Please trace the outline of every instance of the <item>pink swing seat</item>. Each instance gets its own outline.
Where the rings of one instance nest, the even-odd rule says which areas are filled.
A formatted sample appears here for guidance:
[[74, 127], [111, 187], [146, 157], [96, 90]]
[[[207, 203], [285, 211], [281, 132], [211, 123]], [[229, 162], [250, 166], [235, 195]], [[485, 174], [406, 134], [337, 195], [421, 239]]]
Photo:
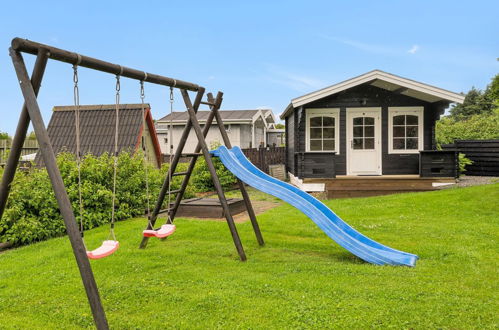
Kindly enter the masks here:
[[148, 230], [144, 230], [143, 232], [143, 236], [146, 237], [152, 237], [163, 238], [167, 237], [171, 235], [175, 232], [176, 228], [176, 226], [172, 224], [163, 224], [159, 229], [155, 230], [154, 229]]
[[98, 259], [103, 258], [112, 254], [119, 248], [119, 242], [114, 240], [105, 240], [100, 247], [97, 248], [91, 251], [87, 251], [87, 255], [89, 259]]

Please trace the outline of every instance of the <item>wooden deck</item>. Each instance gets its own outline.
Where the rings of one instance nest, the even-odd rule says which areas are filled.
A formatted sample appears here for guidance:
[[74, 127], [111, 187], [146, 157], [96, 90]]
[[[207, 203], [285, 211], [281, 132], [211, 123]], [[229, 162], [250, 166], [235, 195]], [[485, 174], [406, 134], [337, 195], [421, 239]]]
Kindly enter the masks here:
[[327, 198], [338, 198], [365, 197], [410, 192], [417, 192], [437, 190], [438, 188], [434, 186], [434, 183], [456, 183], [456, 178], [422, 178], [417, 175], [385, 175], [381, 176], [337, 176], [336, 178], [310, 179], [304, 179], [304, 183], [325, 183]]

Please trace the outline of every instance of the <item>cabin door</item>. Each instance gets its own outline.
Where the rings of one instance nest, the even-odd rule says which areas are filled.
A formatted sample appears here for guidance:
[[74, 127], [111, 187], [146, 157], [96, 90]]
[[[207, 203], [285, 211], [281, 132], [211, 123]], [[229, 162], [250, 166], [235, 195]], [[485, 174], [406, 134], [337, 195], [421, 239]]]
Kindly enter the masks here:
[[347, 175], [382, 175], [381, 160], [381, 108], [346, 108], [347, 148]]

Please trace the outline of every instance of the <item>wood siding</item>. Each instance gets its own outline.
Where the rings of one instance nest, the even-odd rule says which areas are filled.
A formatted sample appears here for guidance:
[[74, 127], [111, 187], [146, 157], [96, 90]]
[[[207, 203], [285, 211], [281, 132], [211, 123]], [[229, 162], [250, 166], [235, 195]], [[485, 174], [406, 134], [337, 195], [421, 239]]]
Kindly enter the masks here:
[[[424, 130], [423, 137], [425, 150], [435, 150], [435, 122], [447, 104], [434, 103], [434, 104], [392, 92], [370, 85], [361, 85], [295, 109], [293, 113], [286, 118], [287, 146], [293, 139], [295, 143], [292, 148], [288, 148], [288, 152], [293, 148], [295, 154], [305, 152], [306, 148], [305, 133], [305, 114], [307, 108], [340, 108], [340, 120], [339, 124], [340, 134], [340, 149], [338, 154], [334, 156], [336, 175], [346, 175], [346, 108], [373, 107], [381, 108], [382, 174], [388, 175], [395, 174], [419, 174], [419, 154], [388, 154], [388, 108], [402, 106], [420, 106], [424, 108]], [[301, 168], [300, 159], [294, 158], [295, 162], [289, 162], [291, 158], [288, 153], [288, 169], [295, 175], [302, 177], [312, 177], [306, 172], [300, 174], [299, 170]], [[324, 162], [330, 162], [331, 154], [323, 154]], [[320, 155], [313, 157], [316, 161]], [[292, 138], [293, 133], [296, 139]]]
[[294, 155], [295, 151], [295, 132], [294, 117], [295, 117], [294, 112], [289, 116], [285, 118], [285, 127], [286, 149], [286, 171], [292, 173], [296, 176], [295, 169], [295, 159]]
[[474, 162], [472, 164], [466, 166], [466, 172], [463, 173], [467, 175], [490, 176], [499, 176], [499, 139], [494, 140], [456, 140], [454, 144], [442, 145], [443, 150], [455, 150], [466, 155], [465, 156]]

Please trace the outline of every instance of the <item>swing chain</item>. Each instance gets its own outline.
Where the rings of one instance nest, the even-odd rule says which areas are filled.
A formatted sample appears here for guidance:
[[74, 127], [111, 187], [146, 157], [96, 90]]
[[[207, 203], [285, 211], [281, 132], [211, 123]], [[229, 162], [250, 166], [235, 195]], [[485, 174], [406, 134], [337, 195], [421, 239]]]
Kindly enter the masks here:
[[143, 131], [142, 136], [143, 158], [143, 163], [145, 176], [146, 194], [147, 217], [149, 222], [150, 229], [154, 229], [151, 222], [150, 205], [150, 197], [148, 172], [147, 155], [147, 145], [144, 134], [146, 126], [146, 122], [145, 118], [146, 114], [145, 109], [145, 97], [144, 80], [140, 80], [140, 93], [142, 112], [142, 119]]
[[73, 77], [74, 87], [73, 91], [75, 111], [75, 127], [76, 149], [76, 160], [78, 176], [78, 187], [79, 209], [79, 213], [80, 231], [81, 237], [84, 237], [84, 229], [83, 204], [81, 184], [81, 161], [80, 138], [80, 111], [79, 90], [78, 81], [79, 83], [78, 72], [78, 65], [74, 63], [73, 68]]
[[120, 88], [121, 90], [120, 81], [120, 76], [118, 73], [116, 76], [116, 88], [115, 86], [116, 93], [115, 102], [116, 100], [115, 113], [115, 119], [116, 117], [115, 126], [114, 146], [113, 167], [113, 181], [112, 204], [112, 214], [111, 219], [110, 234], [116, 242], [116, 237], [114, 232], [115, 218], [116, 193], [117, 170], [118, 162], [118, 143], [119, 131], [118, 133], [119, 125], [119, 117], [120, 95]]

